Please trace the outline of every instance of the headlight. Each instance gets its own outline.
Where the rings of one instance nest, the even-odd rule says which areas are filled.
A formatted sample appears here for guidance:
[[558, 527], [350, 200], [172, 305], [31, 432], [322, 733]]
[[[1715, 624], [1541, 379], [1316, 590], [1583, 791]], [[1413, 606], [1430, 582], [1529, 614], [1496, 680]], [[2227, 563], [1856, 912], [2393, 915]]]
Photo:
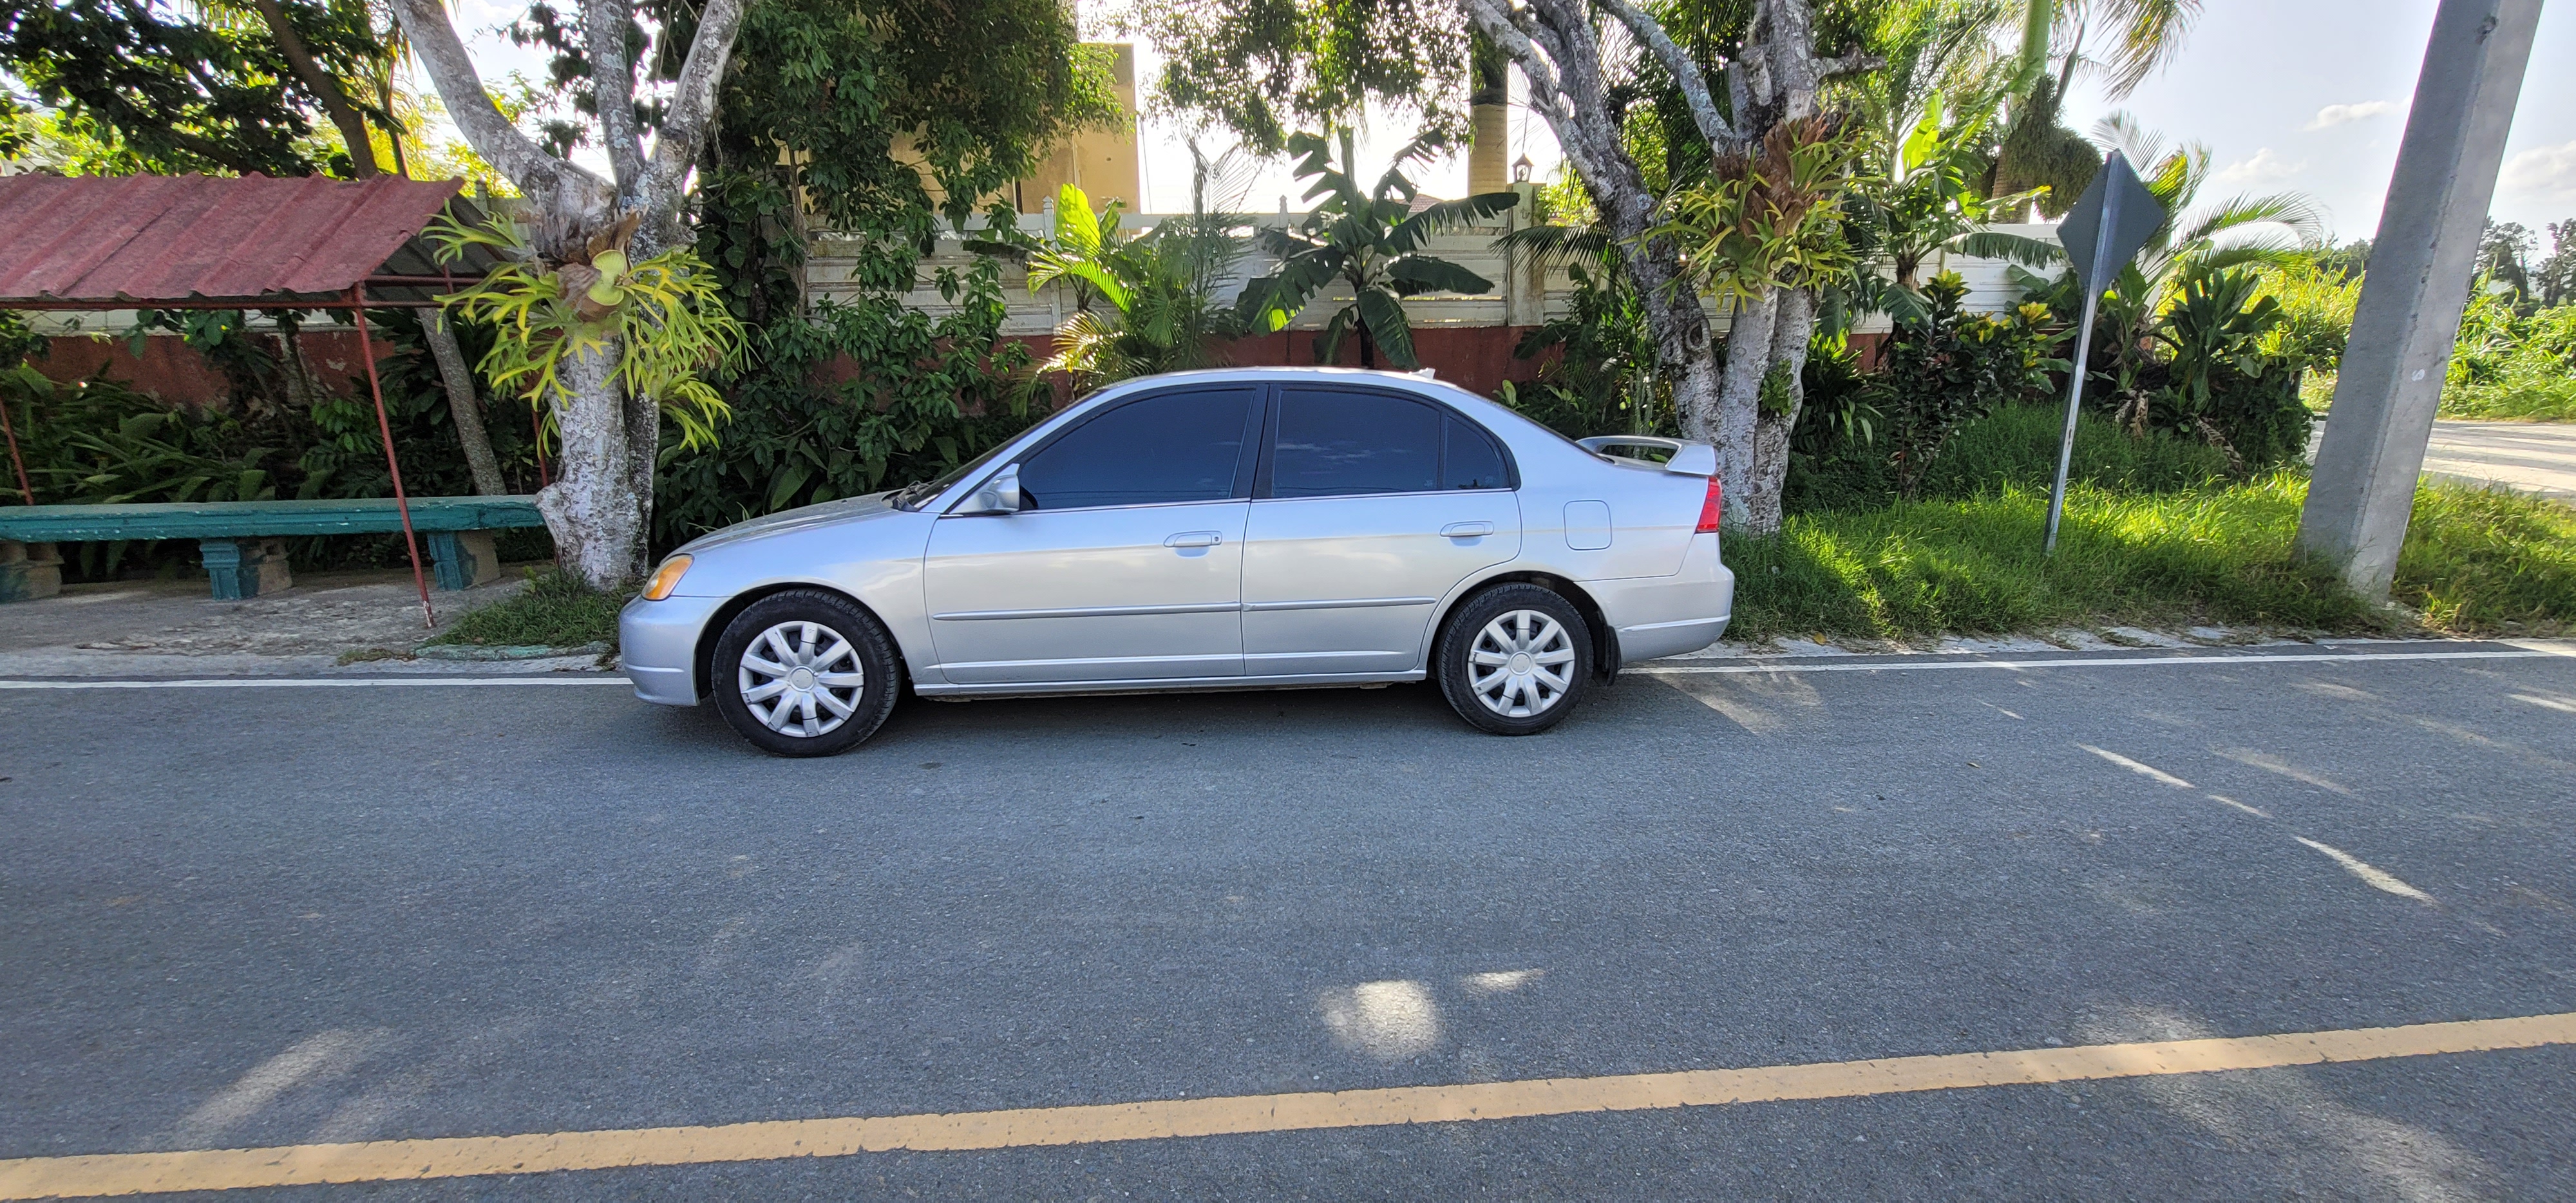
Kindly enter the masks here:
[[692, 563], [692, 557], [685, 555], [676, 555], [663, 562], [644, 587], [641, 595], [645, 600], [658, 601], [667, 598], [674, 590]]

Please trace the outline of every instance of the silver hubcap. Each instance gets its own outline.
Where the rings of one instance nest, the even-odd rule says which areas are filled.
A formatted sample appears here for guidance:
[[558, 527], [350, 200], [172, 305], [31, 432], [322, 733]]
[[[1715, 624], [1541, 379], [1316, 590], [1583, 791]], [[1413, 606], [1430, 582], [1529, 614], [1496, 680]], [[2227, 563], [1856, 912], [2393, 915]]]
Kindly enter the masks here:
[[817, 737], [839, 728], [852, 715], [867, 678], [851, 643], [831, 628], [815, 622], [796, 621], [775, 625], [756, 637], [744, 651], [737, 673], [740, 696], [752, 715], [773, 731], [796, 737]]
[[1486, 708], [1505, 717], [1523, 718], [1542, 713], [1558, 703], [1570, 686], [1569, 676], [1575, 653], [1568, 630], [1550, 616], [1534, 610], [1514, 610], [1497, 617], [1482, 629], [1469, 653], [1471, 689]]

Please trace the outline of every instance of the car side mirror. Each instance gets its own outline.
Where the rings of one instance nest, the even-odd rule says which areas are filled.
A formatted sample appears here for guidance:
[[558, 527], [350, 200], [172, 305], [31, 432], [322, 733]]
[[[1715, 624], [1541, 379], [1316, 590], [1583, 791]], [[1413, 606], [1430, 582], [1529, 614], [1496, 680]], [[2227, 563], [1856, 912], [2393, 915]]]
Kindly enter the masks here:
[[1006, 467], [989, 479], [965, 500], [954, 512], [962, 515], [1015, 514], [1023, 508], [1023, 495], [1020, 487], [1018, 466], [1014, 464]]

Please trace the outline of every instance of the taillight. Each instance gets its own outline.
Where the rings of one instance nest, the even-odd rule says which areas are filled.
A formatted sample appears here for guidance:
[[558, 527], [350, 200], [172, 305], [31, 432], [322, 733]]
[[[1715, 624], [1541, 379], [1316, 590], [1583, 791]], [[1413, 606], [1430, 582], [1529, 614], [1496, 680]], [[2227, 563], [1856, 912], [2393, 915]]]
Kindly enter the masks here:
[[1706, 495], [1695, 533], [1714, 533], [1718, 531], [1723, 511], [1722, 483], [1718, 477], [1712, 475], [1708, 480]]

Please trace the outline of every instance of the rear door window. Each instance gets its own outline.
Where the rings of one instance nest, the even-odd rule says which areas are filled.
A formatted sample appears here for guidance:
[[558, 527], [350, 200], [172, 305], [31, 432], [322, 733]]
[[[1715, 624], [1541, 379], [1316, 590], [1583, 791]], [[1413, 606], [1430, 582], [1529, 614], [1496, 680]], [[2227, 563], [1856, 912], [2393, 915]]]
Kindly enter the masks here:
[[1441, 486], [1446, 489], [1502, 489], [1511, 487], [1509, 466], [1500, 446], [1488, 432], [1455, 414], [1447, 416]]
[[1423, 492], [1441, 489], [1441, 454], [1446, 413], [1428, 404], [1387, 393], [1347, 389], [1291, 388], [1281, 391], [1272, 455], [1269, 496], [1283, 498]]
[[1244, 387], [1162, 393], [1125, 403], [1088, 420], [1025, 459], [1020, 466], [1021, 487], [1027, 508], [1048, 510], [1223, 500], [1237, 495], [1236, 484], [1257, 389]]

